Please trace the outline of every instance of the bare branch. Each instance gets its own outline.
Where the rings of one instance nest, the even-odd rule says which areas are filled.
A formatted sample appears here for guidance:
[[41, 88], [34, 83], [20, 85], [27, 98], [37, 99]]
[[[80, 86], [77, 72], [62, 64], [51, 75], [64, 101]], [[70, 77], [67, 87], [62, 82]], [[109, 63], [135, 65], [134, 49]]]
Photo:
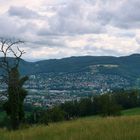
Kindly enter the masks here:
[[12, 63], [8, 60], [10, 59], [8, 58], [12, 56], [14, 59], [14, 64], [15, 62], [14, 66], [12, 66], [13, 67], [18, 67], [19, 63], [21, 59], [20, 59], [25, 52], [24, 50], [19, 49], [19, 47], [16, 47], [15, 49], [15, 45], [23, 44], [24, 42], [25, 41], [15, 39], [7, 38], [0, 37], [0, 54], [1, 52], [3, 56], [1, 57], [0, 66], [6, 73], [9, 73], [11, 69], [11, 67], [10, 63]]

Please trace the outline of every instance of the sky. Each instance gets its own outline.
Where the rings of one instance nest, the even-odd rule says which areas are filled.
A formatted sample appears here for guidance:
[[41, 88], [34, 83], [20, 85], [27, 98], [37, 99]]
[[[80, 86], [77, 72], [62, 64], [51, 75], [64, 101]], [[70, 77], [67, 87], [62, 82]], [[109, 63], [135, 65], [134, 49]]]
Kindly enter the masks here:
[[109, 56], [107, 55], [116, 56], [122, 56], [140, 52], [140, 0], [0, 0], [0, 37], [13, 38], [24, 40], [25, 44], [21, 45], [20, 48], [25, 50], [27, 54], [24, 54], [23, 58], [30, 61], [34, 61], [46, 59], [62, 58], [66, 57], [75, 56], [83, 56], [87, 55], [94, 56]]

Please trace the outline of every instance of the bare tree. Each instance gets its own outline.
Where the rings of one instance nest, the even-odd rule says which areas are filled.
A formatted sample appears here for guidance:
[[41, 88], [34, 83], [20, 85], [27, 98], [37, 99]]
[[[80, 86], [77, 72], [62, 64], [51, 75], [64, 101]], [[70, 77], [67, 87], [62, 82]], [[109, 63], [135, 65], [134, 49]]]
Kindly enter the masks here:
[[8, 101], [4, 104], [4, 108], [10, 118], [11, 122], [11, 125], [13, 129], [17, 129], [24, 118], [24, 114], [23, 105], [24, 99], [26, 96], [26, 90], [22, 88], [23, 85], [28, 78], [27, 76], [21, 78], [19, 72], [19, 66], [22, 55], [26, 52], [23, 50], [19, 49], [18, 45], [19, 45], [25, 42], [20, 40], [15, 39], [3, 38], [1, 36], [0, 41], [0, 51], [2, 55], [1, 59], [0, 57], [0, 62], [1, 74], [3, 82], [7, 85], [7, 89]]
[[[0, 48], [0, 52], [2, 53], [2, 57], [0, 63], [0, 67], [4, 70], [6, 71], [4, 72], [9, 72], [12, 67], [11, 67], [9, 63], [11, 62], [7, 60], [9, 60], [9, 57], [14, 57], [15, 61], [14, 59], [15, 65], [13, 65], [18, 67], [20, 60], [22, 56], [25, 52], [24, 50], [20, 50], [18, 46], [17, 45], [25, 43], [24, 42], [24, 41], [13, 39], [9, 39], [8, 37], [8, 39], [0, 37], [0, 43], [1, 47]], [[15, 47], [16, 46], [16, 49]]]

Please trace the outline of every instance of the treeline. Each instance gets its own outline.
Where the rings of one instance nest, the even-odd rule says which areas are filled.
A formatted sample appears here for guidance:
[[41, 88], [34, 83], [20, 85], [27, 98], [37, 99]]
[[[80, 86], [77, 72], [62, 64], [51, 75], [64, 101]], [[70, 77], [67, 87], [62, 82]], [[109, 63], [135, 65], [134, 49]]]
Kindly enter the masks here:
[[[122, 110], [136, 107], [140, 107], [140, 92], [137, 90], [132, 90], [126, 91], [122, 90], [118, 90], [111, 93], [108, 93], [100, 95], [96, 95], [92, 97], [81, 99], [80, 101], [76, 101], [66, 102], [63, 104], [54, 107], [49, 109], [43, 108], [36, 108], [31, 106], [25, 105], [24, 108], [26, 112], [25, 118], [22, 123], [23, 125], [26, 124], [44, 124], [48, 125], [51, 122], [56, 122], [60, 121], [69, 120], [81, 117], [97, 115], [99, 115], [103, 117], [110, 116], [116, 116], [121, 115], [121, 112]], [[5, 126], [9, 127], [10, 121], [7, 115], [3, 120], [0, 120], [0, 127]], [[3, 109], [1, 108], [3, 108], [2, 104], [0, 104], [0, 110], [2, 113]]]
[[43, 109], [36, 109], [33, 111], [32, 111], [31, 115], [26, 118], [26, 120], [28, 123], [35, 124], [37, 123], [42, 124], [47, 124], [50, 122], [56, 122], [65, 120], [69, 120], [74, 119], [80, 117], [96, 115], [99, 115], [104, 117], [107, 116], [116, 116], [121, 115], [121, 110], [137, 107], [140, 107], [140, 95], [139, 91], [135, 90], [128, 91], [120, 90], [119, 91], [115, 91], [112, 93], [108, 93], [100, 95], [97, 95], [89, 98], [81, 99], [80, 101], [76, 101], [66, 102], [65, 103], [47, 110]]

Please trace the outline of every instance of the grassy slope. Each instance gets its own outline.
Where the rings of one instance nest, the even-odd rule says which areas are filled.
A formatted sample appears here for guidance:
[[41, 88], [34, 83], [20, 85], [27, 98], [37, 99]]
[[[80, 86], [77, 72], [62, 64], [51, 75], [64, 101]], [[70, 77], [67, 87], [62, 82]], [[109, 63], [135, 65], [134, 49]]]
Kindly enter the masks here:
[[[138, 115], [140, 115], [140, 107], [138, 108], [134, 108], [126, 110], [123, 110], [122, 113], [123, 116]], [[1, 112], [0, 110], [0, 120], [2, 120], [6, 115], [6, 113], [5, 112]], [[29, 115], [31, 113], [27, 112], [26, 111], [26, 115]]]
[[[8, 132], [4, 130], [0, 130], [0, 140], [25, 140], [23, 139], [37, 140], [78, 140], [76, 139], [83, 140], [133, 140], [139, 140], [140, 138], [140, 133], [139, 135], [140, 127], [140, 108], [132, 108], [134, 109], [130, 109], [122, 111], [123, 117], [108, 118], [90, 117], [80, 119], [68, 122], [62, 122], [54, 124], [50, 124], [49, 126], [45, 127], [46, 126], [41, 126], [33, 127], [29, 129], [21, 130], [17, 132]], [[5, 115], [4, 113], [0, 113], [0, 118], [1, 118]]]
[[50, 124], [49, 126], [41, 126], [33, 127], [29, 129], [22, 130], [15, 132], [8, 132], [5, 130], [0, 130], [0, 140], [27, 140], [25, 139], [32, 140], [139, 140], [140, 138], [140, 116], [125, 116], [121, 117], [99, 118], [90, 117], [76, 120], [67, 122], [63, 122], [54, 124]]
[[140, 115], [140, 108], [132, 108], [134, 109], [130, 109], [122, 111], [122, 115], [128, 116], [135, 115]]

